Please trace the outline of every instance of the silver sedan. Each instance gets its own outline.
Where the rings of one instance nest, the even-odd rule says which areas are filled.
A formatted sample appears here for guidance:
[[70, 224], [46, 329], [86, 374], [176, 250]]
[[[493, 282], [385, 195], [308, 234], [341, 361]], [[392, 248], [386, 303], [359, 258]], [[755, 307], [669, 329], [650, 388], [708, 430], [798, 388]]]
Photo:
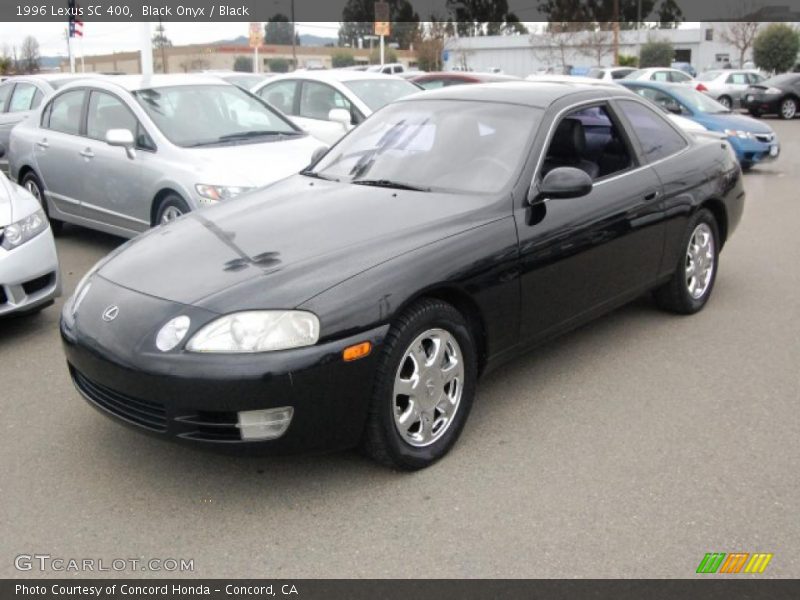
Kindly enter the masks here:
[[765, 80], [764, 76], [757, 71], [749, 70], [740, 70], [724, 69], [707, 71], [698, 75], [695, 85], [696, 89], [706, 93], [729, 109], [740, 107], [743, 94], [749, 86], [758, 84]]
[[[58, 261], [53, 237], [43, 210], [35, 198], [0, 174], [0, 317], [13, 313], [34, 312], [51, 304], [54, 298], [60, 295], [61, 287]], [[0, 144], [0, 157], [5, 150]]]
[[214, 77], [194, 75], [158, 75], [149, 77], [127, 76], [79, 81], [65, 86], [52, 95], [31, 117], [13, 129], [10, 140], [9, 174], [42, 202], [55, 229], [65, 221], [129, 238], [159, 223], [170, 221], [189, 211], [228, 200], [251, 189], [267, 185], [305, 168], [322, 145], [257, 96]]

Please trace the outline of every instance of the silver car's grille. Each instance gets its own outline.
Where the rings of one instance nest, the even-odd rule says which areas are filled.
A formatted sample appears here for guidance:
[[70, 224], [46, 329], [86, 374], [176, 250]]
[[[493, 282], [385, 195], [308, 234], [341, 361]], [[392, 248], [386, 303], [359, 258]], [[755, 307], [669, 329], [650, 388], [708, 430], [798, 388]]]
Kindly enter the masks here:
[[760, 142], [769, 143], [773, 142], [775, 138], [775, 134], [769, 133], [771, 134], [754, 134], [755, 138]]

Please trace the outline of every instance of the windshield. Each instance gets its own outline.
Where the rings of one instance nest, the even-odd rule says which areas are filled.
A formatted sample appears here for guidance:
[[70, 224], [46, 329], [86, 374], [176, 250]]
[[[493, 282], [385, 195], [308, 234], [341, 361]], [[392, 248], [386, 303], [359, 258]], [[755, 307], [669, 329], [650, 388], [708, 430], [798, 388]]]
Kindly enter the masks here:
[[270, 137], [282, 139], [281, 134], [296, 136], [303, 134], [261, 101], [238, 87], [226, 84], [212, 85], [175, 86], [147, 89], [134, 92], [134, 96], [163, 134], [174, 144], [185, 147], [193, 147], [246, 142], [264, 142]]
[[389, 78], [381, 79], [365, 79], [349, 81], [345, 81], [343, 84], [351, 90], [374, 112], [393, 101], [420, 91], [419, 87], [409, 81]]
[[670, 88], [670, 93], [677, 98], [680, 102], [688, 107], [693, 112], [697, 112], [710, 114], [725, 113], [731, 112], [730, 110], [706, 94], [684, 86], [675, 86]]
[[405, 187], [447, 192], [490, 193], [498, 192], [516, 177], [526, 154], [527, 143], [532, 131], [539, 123], [541, 111], [535, 108], [501, 103], [443, 100], [403, 101], [387, 107], [363, 123], [336, 146], [316, 165], [314, 174], [322, 177], [355, 183], [362, 181], [401, 184]]
[[246, 74], [226, 75], [221, 78], [230, 83], [249, 90], [266, 79], [264, 76], [253, 74]]
[[586, 76], [591, 78], [602, 79], [604, 75], [605, 71], [602, 69], [596, 68], [592, 68], [588, 71]]
[[699, 81], [711, 81], [717, 78], [721, 73], [720, 71], [709, 71], [701, 73], [695, 78]]

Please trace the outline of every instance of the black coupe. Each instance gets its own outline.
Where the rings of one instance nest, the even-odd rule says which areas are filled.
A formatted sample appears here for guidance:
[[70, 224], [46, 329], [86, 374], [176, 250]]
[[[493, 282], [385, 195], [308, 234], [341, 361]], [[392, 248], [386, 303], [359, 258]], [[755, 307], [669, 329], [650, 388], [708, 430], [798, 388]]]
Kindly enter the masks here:
[[741, 219], [744, 197], [740, 169], [727, 141], [689, 136], [631, 91], [569, 83], [535, 84], [522, 82], [453, 87], [419, 94], [384, 107], [301, 174], [147, 232], [104, 259], [85, 277], [63, 309], [61, 331], [71, 376], [82, 395], [100, 411], [143, 431], [208, 446], [263, 447], [275, 452], [332, 450], [359, 445], [376, 460], [407, 470], [425, 467], [449, 452], [466, 423], [480, 375], [536, 345], [652, 290], [660, 307], [685, 315], [699, 311], [713, 292], [719, 252]]

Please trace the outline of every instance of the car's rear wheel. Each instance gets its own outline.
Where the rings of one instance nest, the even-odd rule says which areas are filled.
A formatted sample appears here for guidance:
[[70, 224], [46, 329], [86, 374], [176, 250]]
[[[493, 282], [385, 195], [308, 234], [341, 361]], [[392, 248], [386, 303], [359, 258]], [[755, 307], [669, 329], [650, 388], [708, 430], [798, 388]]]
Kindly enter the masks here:
[[732, 99], [728, 96], [725, 95], [721, 96], [717, 99], [719, 103], [726, 107], [727, 109], [731, 109], [732, 105]]
[[52, 230], [54, 234], [60, 233], [63, 227], [63, 222], [50, 217], [47, 203], [44, 191], [44, 187], [38, 177], [33, 171], [29, 171], [23, 178], [21, 182], [22, 187], [28, 191], [40, 204], [48, 219]]
[[159, 207], [156, 217], [155, 224], [165, 224], [175, 220], [181, 216], [187, 213], [191, 210], [185, 200], [176, 194], [168, 194], [162, 201]]
[[718, 225], [712, 213], [705, 209], [700, 209], [688, 223], [682, 246], [683, 250], [672, 279], [655, 291], [655, 298], [661, 308], [681, 314], [694, 314], [704, 307], [712, 292], [717, 272], [719, 252], [719, 242]]
[[417, 303], [396, 320], [388, 333], [379, 361], [374, 389], [362, 446], [367, 454], [385, 465], [406, 470], [414, 470], [426, 467], [443, 457], [455, 443], [467, 419], [475, 393], [477, 374], [477, 361], [474, 343], [466, 319], [451, 305], [440, 300], [428, 299]]
[[781, 102], [780, 109], [780, 117], [785, 120], [791, 120], [796, 116], [798, 107], [796, 99], [790, 98], [786, 98]]

